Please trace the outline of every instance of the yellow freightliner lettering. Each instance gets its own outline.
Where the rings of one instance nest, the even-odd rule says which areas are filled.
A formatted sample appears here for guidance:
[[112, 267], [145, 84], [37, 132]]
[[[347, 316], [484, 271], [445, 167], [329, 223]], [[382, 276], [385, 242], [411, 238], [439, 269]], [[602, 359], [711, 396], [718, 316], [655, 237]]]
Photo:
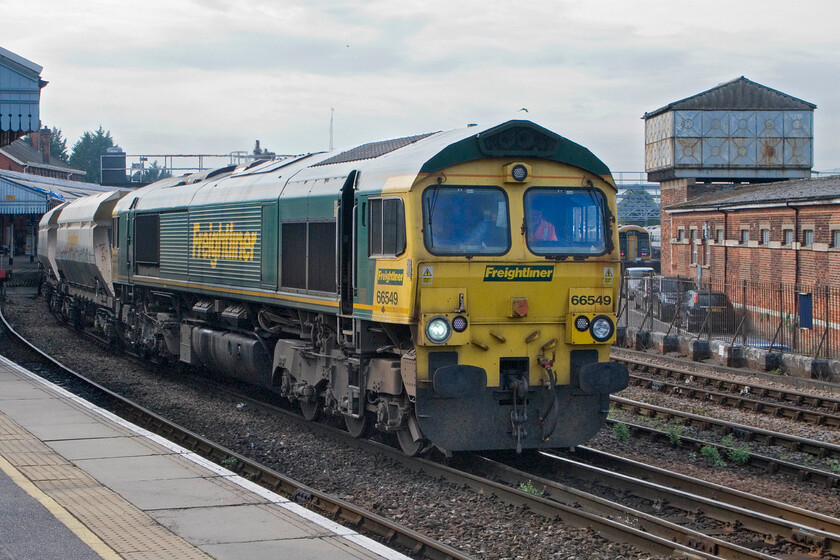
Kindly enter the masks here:
[[216, 267], [219, 260], [244, 261], [253, 261], [255, 247], [258, 235], [258, 231], [234, 231], [235, 222], [223, 223], [219, 222], [215, 228], [213, 223], [208, 223], [208, 231], [201, 231], [201, 224], [194, 224], [192, 239], [192, 258], [208, 259], [212, 268]]

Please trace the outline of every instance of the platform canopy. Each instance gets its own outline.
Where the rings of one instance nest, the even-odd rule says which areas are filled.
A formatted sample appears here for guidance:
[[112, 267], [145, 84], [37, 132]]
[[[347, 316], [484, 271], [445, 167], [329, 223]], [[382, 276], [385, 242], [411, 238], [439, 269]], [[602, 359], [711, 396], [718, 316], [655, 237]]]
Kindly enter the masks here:
[[80, 197], [101, 192], [118, 190], [112, 187], [107, 187], [96, 184], [65, 180], [9, 171], [0, 170], [0, 214], [15, 215], [43, 214], [60, 203], [72, 201]]
[[40, 90], [48, 83], [40, 78], [42, 67], [20, 56], [0, 47], [0, 146], [4, 146], [29, 133], [40, 130], [40, 117], [39, 112]]

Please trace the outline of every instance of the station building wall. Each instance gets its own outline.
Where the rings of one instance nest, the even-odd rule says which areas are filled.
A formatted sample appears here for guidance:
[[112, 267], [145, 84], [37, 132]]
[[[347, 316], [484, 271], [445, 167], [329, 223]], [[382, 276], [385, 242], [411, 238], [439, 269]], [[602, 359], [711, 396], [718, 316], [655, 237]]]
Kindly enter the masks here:
[[[683, 213], [669, 213], [668, 219], [663, 221], [662, 269], [664, 274], [696, 277], [698, 263], [701, 268], [701, 280], [734, 283], [744, 281], [840, 287], [840, 204], [816, 204], [811, 206], [754, 208], [722, 211], [699, 211]], [[667, 234], [664, 226], [667, 220]]]

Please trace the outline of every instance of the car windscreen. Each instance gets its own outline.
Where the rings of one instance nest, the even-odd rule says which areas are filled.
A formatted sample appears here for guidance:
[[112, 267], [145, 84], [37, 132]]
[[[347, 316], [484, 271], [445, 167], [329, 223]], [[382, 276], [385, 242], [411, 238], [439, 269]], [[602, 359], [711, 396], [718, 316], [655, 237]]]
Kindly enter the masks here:
[[694, 289], [694, 285], [693, 282], [687, 280], [667, 279], [662, 279], [660, 284], [662, 292], [685, 292]]
[[698, 293], [698, 303], [700, 306], [721, 307], [726, 306], [727, 302], [726, 294], [716, 293], [710, 294], [700, 292], [702, 293]]
[[553, 256], [599, 255], [606, 253], [606, 241], [607, 229], [605, 225], [606, 199], [601, 191], [591, 188], [554, 188], [538, 187], [527, 190], [524, 197], [526, 238], [528, 248], [536, 255]]
[[508, 252], [510, 248], [510, 234], [508, 202], [504, 191], [495, 187], [450, 187], [434, 186], [424, 190], [422, 203], [423, 217], [423, 232], [425, 247], [434, 255], [500, 255]]

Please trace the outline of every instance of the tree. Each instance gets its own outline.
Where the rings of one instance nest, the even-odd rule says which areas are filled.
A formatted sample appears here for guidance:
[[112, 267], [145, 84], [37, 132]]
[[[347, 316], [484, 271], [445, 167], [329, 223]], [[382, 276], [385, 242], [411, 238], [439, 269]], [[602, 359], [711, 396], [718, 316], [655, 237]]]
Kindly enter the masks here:
[[101, 156], [106, 153], [107, 149], [115, 146], [115, 144], [109, 130], [105, 131], [100, 124], [99, 129], [94, 133], [87, 131], [82, 136], [74, 145], [69, 160], [69, 164], [78, 169], [86, 171], [87, 173], [84, 179], [86, 182], [101, 183]]
[[164, 167], [159, 166], [156, 159], [149, 167], [144, 170], [142, 177], [141, 182], [145, 184], [154, 182], [172, 176], [171, 172]]
[[58, 159], [66, 163], [68, 162], [69, 158], [67, 151], [66, 141], [62, 136], [61, 128], [54, 127], [51, 129], [50, 146], [50, 156]]

